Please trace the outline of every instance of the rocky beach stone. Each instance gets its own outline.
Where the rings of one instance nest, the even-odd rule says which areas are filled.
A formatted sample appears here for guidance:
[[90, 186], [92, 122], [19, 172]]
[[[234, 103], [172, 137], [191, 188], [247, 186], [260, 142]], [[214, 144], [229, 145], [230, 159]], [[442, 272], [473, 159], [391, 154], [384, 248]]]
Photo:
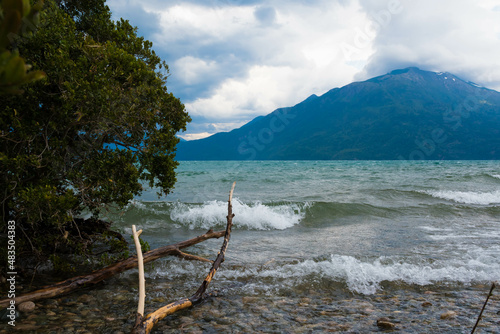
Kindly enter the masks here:
[[[158, 323], [155, 332], [190, 333], [198, 332], [211, 333], [241, 332], [250, 333], [274, 333], [283, 332], [304, 333], [333, 331], [337, 332], [360, 333], [401, 331], [408, 334], [435, 333], [453, 334], [460, 332], [460, 328], [470, 328], [470, 319], [477, 319], [477, 311], [484, 301], [484, 292], [473, 288], [456, 291], [452, 288], [442, 288], [436, 293], [428, 294], [423, 290], [404, 287], [380, 292], [376, 295], [344, 294], [337, 290], [335, 295], [328, 295], [328, 291], [323, 290], [324, 294], [317, 296], [294, 294], [284, 288], [281, 296], [272, 296], [253, 291], [228, 290], [194, 307], [169, 316]], [[35, 310], [28, 314], [20, 314], [16, 324], [42, 327], [28, 332], [51, 333], [128, 333], [133, 326], [136, 306], [133, 297], [129, 294], [124, 304], [118, 304], [116, 298], [122, 288], [110, 285], [99, 286], [92, 294], [88, 291], [68, 296], [58, 302], [49, 300], [37, 302]], [[488, 307], [490, 311], [480, 324], [483, 333], [496, 333], [500, 318], [497, 313], [500, 305], [500, 299], [495, 295], [490, 300]], [[444, 320], [440, 320], [441, 314], [447, 313], [456, 315]], [[151, 312], [159, 305], [150, 305]], [[0, 327], [0, 334], [8, 333]], [[72, 301], [77, 301], [76, 305], [68, 305]], [[172, 299], [180, 297], [175, 295]]]
[[26, 301], [28, 302], [24, 302], [18, 305], [18, 309], [19, 311], [24, 313], [31, 312], [35, 309], [36, 306], [34, 302], [30, 301]]
[[93, 297], [87, 294], [85, 294], [81, 296], [77, 299], [78, 302], [87, 304], [93, 301], [94, 299]]
[[124, 294], [118, 294], [114, 297], [115, 301], [120, 302], [127, 300], [128, 300], [128, 296]]
[[391, 322], [390, 321], [388, 318], [384, 317], [380, 318], [379, 318], [376, 323], [379, 328], [386, 329], [393, 329], [395, 328], [395, 324]]
[[44, 308], [49, 309], [56, 309], [58, 308], [58, 304], [57, 300], [47, 300], [45, 303], [45, 304]]
[[445, 312], [440, 315], [440, 319], [445, 320], [449, 319], [454, 318], [456, 317], [457, 313], [453, 311], [447, 311]]
[[242, 297], [242, 300], [243, 304], [254, 303], [259, 300], [258, 299], [257, 297], [248, 297], [244, 296], [246, 297]]
[[15, 326], [16, 331], [19, 332], [32, 333], [36, 333], [40, 328], [41, 327], [34, 324], [19, 324]]

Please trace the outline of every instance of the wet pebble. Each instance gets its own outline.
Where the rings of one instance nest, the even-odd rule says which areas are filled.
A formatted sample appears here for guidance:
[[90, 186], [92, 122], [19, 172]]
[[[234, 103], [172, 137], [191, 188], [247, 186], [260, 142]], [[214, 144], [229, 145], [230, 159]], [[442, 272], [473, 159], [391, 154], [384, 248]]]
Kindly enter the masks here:
[[87, 294], [85, 294], [81, 296], [77, 299], [78, 302], [87, 304], [92, 302], [93, 300], [94, 302], [94, 298], [91, 296]]
[[[179, 312], [160, 321], [153, 332], [192, 333], [224, 333], [228, 332], [263, 333], [284, 332], [293, 328], [293, 333], [330, 332], [363, 333], [399, 330], [406, 333], [457, 333], [458, 328], [468, 326], [470, 318], [477, 318], [476, 308], [484, 299], [483, 291], [463, 290], [453, 293], [452, 289], [429, 292], [399, 289], [372, 295], [351, 294], [339, 297], [338, 294], [330, 295], [325, 291], [316, 297], [299, 293], [274, 296], [245, 291], [245, 295], [226, 291], [192, 308]], [[37, 303], [35, 310], [31, 313], [24, 315], [21, 322], [30, 326], [42, 326], [40, 333], [50, 332], [73, 333], [108, 333], [121, 334], [130, 332], [135, 319], [136, 302], [130, 291], [124, 292], [122, 297], [117, 296], [120, 292], [110, 287], [93, 295], [87, 292], [80, 296], [76, 295]], [[499, 300], [493, 296], [488, 306], [493, 311], [480, 323], [485, 332], [494, 333], [499, 324], [498, 310]], [[449, 312], [455, 312], [448, 320], [439, 320], [441, 315]], [[151, 303], [151, 311], [159, 306]], [[122, 299], [124, 303], [118, 303], [116, 299]], [[443, 308], [433, 314], [442, 304]], [[163, 298], [158, 294], [153, 298]]]
[[393, 329], [395, 328], [395, 324], [391, 322], [388, 318], [384, 317], [380, 318], [379, 318], [376, 323], [379, 328], [386, 329]]
[[153, 298], [151, 301], [155, 303], [164, 303], [166, 302], [166, 298], [164, 297], [155, 297], [157, 298]]
[[183, 326], [184, 325], [189, 325], [194, 323], [194, 320], [190, 317], [189, 317], [184, 316], [179, 319]]
[[31, 333], [35, 332], [36, 333], [40, 328], [40, 326], [33, 324], [22, 323], [20, 324], [16, 324], [15, 328], [17, 332], [23, 332], [27, 333], [31, 332]]
[[296, 318], [295, 316], [295, 321], [302, 323], [307, 322], [307, 318], [301, 316], [297, 316]]
[[117, 302], [119, 302], [124, 301], [129, 299], [127, 295], [123, 294], [118, 294], [114, 296], [114, 300]]
[[250, 297], [244, 296], [246, 297], [242, 297], [242, 300], [243, 304], [256, 303], [254, 302], [258, 301], [258, 298], [257, 297]]
[[368, 315], [374, 312], [375, 312], [375, 310], [370, 308], [367, 308], [361, 311], [361, 313], [365, 315]]
[[104, 322], [100, 321], [91, 321], [86, 324], [87, 327], [94, 328], [99, 327], [104, 325]]
[[33, 312], [31, 311], [35, 310], [36, 304], [31, 301], [26, 301], [28, 302], [24, 302], [18, 305], [18, 310], [21, 312], [27, 313], [28, 312]]
[[89, 315], [90, 311], [91, 310], [85, 309], [81, 311], [80, 310], [80, 315], [84, 317], [87, 317]]
[[55, 300], [50, 300], [46, 301], [44, 308], [49, 309], [57, 309], [58, 307], [58, 302]]
[[454, 318], [456, 317], [457, 313], [453, 311], [447, 311], [445, 312], [440, 315], [440, 319], [445, 320], [449, 319]]

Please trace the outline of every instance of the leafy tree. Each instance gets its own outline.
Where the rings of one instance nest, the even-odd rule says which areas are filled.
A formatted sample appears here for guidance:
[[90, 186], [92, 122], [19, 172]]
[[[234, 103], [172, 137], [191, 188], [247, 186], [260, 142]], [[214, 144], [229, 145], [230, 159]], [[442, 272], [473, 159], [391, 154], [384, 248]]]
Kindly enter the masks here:
[[25, 64], [24, 59], [19, 56], [17, 50], [12, 51], [8, 49], [23, 35], [31, 33], [38, 23], [39, 12], [43, 2], [40, 2], [34, 6], [31, 6], [29, 0], [2, 0], [0, 4], [0, 95], [8, 93], [13, 94], [17, 94], [22, 93], [20, 86], [27, 83], [42, 79], [46, 75], [41, 71], [29, 71], [32, 66]]
[[2, 97], [0, 101], [0, 176], [0, 183], [3, 221], [15, 219], [23, 248], [42, 255], [73, 246], [82, 237], [85, 226], [76, 217], [85, 211], [97, 217], [102, 210], [112, 205], [122, 207], [142, 191], [142, 181], [166, 194], [173, 188], [175, 181], [175, 147], [179, 140], [175, 136], [190, 120], [182, 103], [166, 89], [168, 66], [152, 51], [152, 43], [137, 35], [137, 29], [124, 20], [112, 22], [110, 11], [103, 0], [81, 1], [61, 1], [47, 0], [40, 16], [41, 28], [26, 38], [20, 39], [17, 46], [24, 58], [36, 68], [44, 69], [48, 78], [25, 86], [25, 94]]

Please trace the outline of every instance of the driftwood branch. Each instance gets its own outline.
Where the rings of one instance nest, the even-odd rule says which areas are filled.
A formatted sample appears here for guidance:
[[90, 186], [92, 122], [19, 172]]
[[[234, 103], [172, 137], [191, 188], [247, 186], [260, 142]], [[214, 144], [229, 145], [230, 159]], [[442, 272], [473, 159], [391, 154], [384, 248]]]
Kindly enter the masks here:
[[177, 249], [170, 255], [176, 256], [182, 259], [187, 260], [193, 260], [212, 263], [214, 261], [212, 261], [208, 259], [190, 254], [185, 253]]
[[482, 317], [482, 315], [490, 298], [491, 297], [496, 286], [496, 282], [493, 282], [488, 295], [484, 303], [477, 320], [471, 332], [471, 334], [474, 334], [477, 327]]
[[[15, 300], [17, 304], [28, 301], [36, 301], [51, 298], [60, 295], [69, 293], [83, 287], [94, 285], [100, 282], [124, 271], [137, 267], [137, 257], [133, 256], [126, 259], [99, 270], [95, 271], [90, 274], [71, 278], [66, 280], [20, 296], [16, 296]], [[179, 242], [174, 244], [161, 247], [144, 253], [144, 264], [168, 255], [179, 255], [180, 250], [187, 247], [200, 243], [209, 239], [223, 237], [227, 231], [220, 231], [216, 232], [209, 230], [204, 234], [191, 239]], [[11, 299], [2, 299], [0, 302], [0, 308], [8, 307]]]
[[135, 325], [132, 331], [133, 334], [145, 334], [150, 333], [154, 326], [165, 317], [178, 311], [192, 306], [200, 302], [207, 297], [206, 296], [205, 292], [209, 284], [213, 278], [216, 272], [225, 258], [225, 253], [227, 249], [230, 237], [232, 226], [232, 220], [234, 216], [232, 212], [232, 197], [236, 181], [234, 182], [230, 191], [228, 203], [228, 210], [226, 230], [225, 232], [224, 239], [221, 249], [212, 265], [212, 266], [208, 274], [194, 295], [188, 298], [184, 298], [160, 308], [146, 316], [140, 324]]
[[139, 299], [137, 312], [136, 319], [136, 325], [143, 321], [142, 320], [144, 315], [145, 297], [145, 285], [144, 268], [144, 264], [142, 251], [139, 239], [139, 237], [143, 230], [136, 231], [136, 226], [132, 224], [132, 229], [134, 241], [136, 248], [138, 266], [139, 276]]

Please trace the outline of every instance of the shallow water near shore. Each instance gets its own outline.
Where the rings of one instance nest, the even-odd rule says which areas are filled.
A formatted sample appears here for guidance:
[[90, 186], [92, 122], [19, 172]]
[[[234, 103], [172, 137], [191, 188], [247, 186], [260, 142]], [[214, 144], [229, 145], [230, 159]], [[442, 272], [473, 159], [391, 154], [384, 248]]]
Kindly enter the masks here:
[[[329, 289], [319, 289], [315, 286], [290, 290], [284, 289], [272, 295], [243, 291], [238, 284], [216, 283], [211, 290], [218, 289], [218, 294], [196, 307], [179, 312], [162, 320], [152, 333], [219, 333], [228, 332], [259, 333], [300, 333], [323, 332], [367, 333], [380, 331], [375, 322], [382, 317], [389, 319], [395, 326], [395, 331], [405, 333], [470, 333], [484, 301], [489, 287], [481, 285], [465, 287], [427, 287], [433, 290], [427, 290], [412, 286], [398, 285], [371, 295], [351, 294], [340, 286], [331, 285]], [[37, 308], [33, 313], [18, 320], [18, 331], [29, 333], [128, 333], [134, 324], [134, 314], [137, 304], [136, 277], [132, 275], [111, 280], [98, 288], [47, 301], [37, 303]], [[159, 308], [174, 299], [192, 293], [193, 288], [179, 287], [179, 282], [166, 282], [162, 280], [149, 280], [146, 312]], [[499, 296], [494, 294], [488, 305], [477, 333], [497, 333], [500, 327], [498, 311], [500, 304]], [[447, 312], [454, 312], [450, 318], [440, 319]]]
[[[208, 289], [218, 294], [200, 305], [170, 316], [161, 321], [154, 332], [194, 333], [247, 332], [295, 333], [304, 332], [329, 332], [366, 333], [379, 331], [376, 321], [383, 316], [395, 325], [395, 330], [406, 333], [470, 333], [493, 281], [500, 280], [500, 162], [482, 161], [362, 161], [250, 161], [246, 162], [180, 162], [177, 186], [171, 195], [158, 199], [153, 189], [131, 202], [123, 212], [109, 216], [118, 231], [130, 235], [132, 223], [145, 231], [140, 236], [154, 248], [203, 234], [207, 229], [224, 230], [228, 193], [233, 181], [237, 182], [233, 200], [234, 226], [225, 260]], [[33, 314], [21, 314], [18, 325], [40, 332], [128, 333], [133, 325], [137, 303], [137, 270], [130, 270], [92, 289], [86, 289], [54, 300], [39, 302]], [[147, 312], [195, 292], [211, 265], [168, 257], [146, 265]], [[479, 333], [500, 333], [500, 291], [496, 288], [480, 323]], [[214, 260], [222, 240], [209, 240], [185, 251]]]

